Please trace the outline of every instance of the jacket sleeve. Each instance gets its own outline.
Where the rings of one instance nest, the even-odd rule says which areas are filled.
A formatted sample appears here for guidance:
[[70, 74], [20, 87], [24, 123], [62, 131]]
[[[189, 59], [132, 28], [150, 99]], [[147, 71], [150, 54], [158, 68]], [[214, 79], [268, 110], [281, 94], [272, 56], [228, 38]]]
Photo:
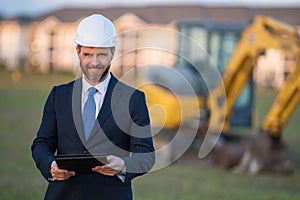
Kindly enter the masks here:
[[145, 97], [144, 93], [139, 91], [134, 93], [130, 106], [132, 122], [129, 135], [130, 135], [130, 148], [131, 156], [129, 157], [123, 158], [125, 162], [126, 170], [126, 179], [130, 180], [137, 176], [142, 175], [150, 171], [154, 164], [155, 160], [155, 155], [152, 138], [150, 123], [149, 115], [148, 110], [146, 104]]
[[37, 167], [47, 181], [51, 177], [50, 168], [51, 164], [54, 159], [54, 154], [57, 148], [57, 128], [56, 124], [55, 101], [55, 92], [56, 86], [51, 91], [48, 97], [44, 107], [42, 121], [38, 131], [37, 135], [32, 144], [31, 149], [33, 158]]

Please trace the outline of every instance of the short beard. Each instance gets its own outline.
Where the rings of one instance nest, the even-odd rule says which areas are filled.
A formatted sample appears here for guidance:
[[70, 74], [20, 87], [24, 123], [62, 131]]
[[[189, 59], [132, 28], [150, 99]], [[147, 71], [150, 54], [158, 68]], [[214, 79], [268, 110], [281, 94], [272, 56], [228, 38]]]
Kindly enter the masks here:
[[103, 81], [106, 77], [109, 72], [110, 68], [110, 65], [108, 65], [103, 73], [100, 78], [98, 77], [94, 78], [90, 77], [87, 73], [84, 73], [85, 77], [90, 81], [94, 83], [98, 83]]
[[85, 77], [90, 81], [94, 83], [97, 83], [101, 82], [101, 80], [100, 82], [101, 78], [93, 78], [85, 74]]

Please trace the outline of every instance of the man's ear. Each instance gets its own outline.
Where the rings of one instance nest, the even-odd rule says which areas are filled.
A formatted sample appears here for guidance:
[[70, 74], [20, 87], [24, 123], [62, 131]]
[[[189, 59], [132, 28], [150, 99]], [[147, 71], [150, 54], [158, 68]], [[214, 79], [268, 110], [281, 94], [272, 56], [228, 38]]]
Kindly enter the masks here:
[[76, 49], [77, 55], [79, 56], [81, 49], [77, 44]]

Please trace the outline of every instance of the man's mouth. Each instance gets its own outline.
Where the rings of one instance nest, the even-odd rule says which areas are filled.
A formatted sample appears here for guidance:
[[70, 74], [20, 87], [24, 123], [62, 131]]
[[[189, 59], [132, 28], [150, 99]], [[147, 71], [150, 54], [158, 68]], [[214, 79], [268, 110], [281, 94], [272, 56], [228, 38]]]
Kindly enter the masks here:
[[100, 70], [100, 68], [88, 68], [88, 70], [96, 70], [94, 71], [99, 70]]
[[89, 70], [99, 70], [104, 69], [104, 67], [88, 67]]

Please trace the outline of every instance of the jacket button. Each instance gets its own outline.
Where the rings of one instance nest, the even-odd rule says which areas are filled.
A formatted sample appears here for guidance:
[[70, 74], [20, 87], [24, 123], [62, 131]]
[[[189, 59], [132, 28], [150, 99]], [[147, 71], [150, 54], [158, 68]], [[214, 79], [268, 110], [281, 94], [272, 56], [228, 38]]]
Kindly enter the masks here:
[[87, 150], [83, 150], [82, 154], [83, 153], [84, 154], [88, 154], [88, 151]]

